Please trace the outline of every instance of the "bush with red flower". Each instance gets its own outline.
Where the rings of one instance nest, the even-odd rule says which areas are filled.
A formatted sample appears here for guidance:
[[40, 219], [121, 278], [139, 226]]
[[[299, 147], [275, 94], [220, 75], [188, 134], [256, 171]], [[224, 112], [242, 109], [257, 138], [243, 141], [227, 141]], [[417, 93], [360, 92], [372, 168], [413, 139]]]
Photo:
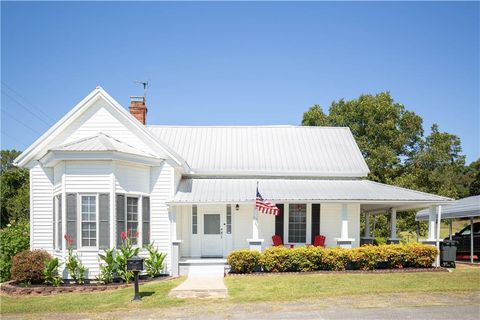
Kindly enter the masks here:
[[74, 239], [68, 234], [64, 234], [64, 238], [67, 244], [68, 256], [66, 261], [65, 266], [70, 277], [78, 284], [84, 284], [85, 280], [85, 275], [88, 269], [80, 262], [77, 255], [73, 253], [73, 249]]
[[[127, 270], [127, 260], [133, 256], [138, 255], [140, 248], [138, 247], [134, 247], [133, 244], [131, 234], [132, 236], [132, 232], [130, 229], [126, 231], [122, 231], [120, 235], [122, 240], [122, 243], [116, 256], [117, 272], [118, 276], [127, 283], [133, 278], [133, 272]], [[136, 232], [134, 237], [138, 237], [138, 232]]]

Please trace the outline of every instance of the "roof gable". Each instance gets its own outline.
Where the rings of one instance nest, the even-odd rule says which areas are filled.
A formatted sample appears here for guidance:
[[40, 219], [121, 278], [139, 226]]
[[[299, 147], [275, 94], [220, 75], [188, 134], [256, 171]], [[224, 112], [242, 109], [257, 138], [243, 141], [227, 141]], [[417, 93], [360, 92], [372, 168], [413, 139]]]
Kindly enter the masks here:
[[363, 177], [367, 175], [369, 170], [349, 128], [341, 127], [260, 126], [250, 127], [202, 127], [180, 126], [147, 126], [156, 136], [183, 157], [196, 175], [215, 176], [287, 176], [320, 177]]
[[184, 160], [150, 133], [145, 127], [120, 105], [100, 87], [98, 87], [79, 103], [16, 159], [15, 162], [18, 166], [27, 166], [30, 161], [38, 159], [45, 155], [48, 150], [77, 140], [89, 137], [101, 131], [121, 140], [140, 149], [144, 152], [155, 155], [160, 158], [171, 160], [176, 166], [186, 167]]

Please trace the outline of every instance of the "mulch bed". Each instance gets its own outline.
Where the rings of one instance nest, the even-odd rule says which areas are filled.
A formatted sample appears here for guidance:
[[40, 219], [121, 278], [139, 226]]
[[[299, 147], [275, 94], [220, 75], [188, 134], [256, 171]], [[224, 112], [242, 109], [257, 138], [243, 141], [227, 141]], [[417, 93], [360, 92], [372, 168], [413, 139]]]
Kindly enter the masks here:
[[[65, 293], [78, 292], [76, 293], [85, 292], [98, 292], [102, 291], [113, 290], [130, 287], [134, 286], [134, 281], [130, 281], [128, 285], [124, 283], [113, 283], [109, 284], [91, 283], [81, 285], [73, 284], [63, 284], [58, 287], [43, 285], [32, 285], [28, 287], [22, 286], [14, 281], [7, 281], [9, 282], [2, 283], [0, 287], [1, 292], [9, 295], [20, 296], [40, 296]], [[138, 283], [142, 284], [157, 281], [171, 280], [173, 277], [166, 275], [153, 278], [140, 279]]]
[[321, 270], [309, 272], [254, 272], [249, 274], [233, 273], [229, 272], [225, 273], [225, 277], [230, 276], [236, 277], [240, 276], [258, 276], [281, 275], [304, 275], [327, 274], [372, 274], [395, 273], [406, 273], [429, 272], [448, 272], [448, 268], [438, 267], [434, 267], [430, 268], [413, 268], [391, 269], [386, 269], [364, 270], [355, 270], [333, 271], [329, 271]]

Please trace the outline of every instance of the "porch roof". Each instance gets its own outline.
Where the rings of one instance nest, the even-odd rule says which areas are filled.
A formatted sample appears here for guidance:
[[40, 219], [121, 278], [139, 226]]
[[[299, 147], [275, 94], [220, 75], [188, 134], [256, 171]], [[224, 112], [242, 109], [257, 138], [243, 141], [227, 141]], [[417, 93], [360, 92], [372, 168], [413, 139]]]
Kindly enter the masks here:
[[258, 180], [258, 189], [264, 198], [276, 202], [309, 202], [313, 201], [334, 202], [352, 202], [371, 205], [361, 207], [365, 210], [376, 210], [396, 206], [412, 206], [416, 208], [426, 207], [433, 204], [440, 204], [452, 201], [449, 198], [366, 180], [283, 179], [221, 179], [183, 178], [173, 199], [170, 204], [232, 203], [253, 202], [256, 197], [256, 186]]
[[[465, 198], [455, 201], [448, 205], [442, 208], [441, 218], [445, 219], [456, 218], [460, 218], [480, 216], [480, 195]], [[429, 209], [418, 211], [416, 216], [416, 220], [429, 220]]]

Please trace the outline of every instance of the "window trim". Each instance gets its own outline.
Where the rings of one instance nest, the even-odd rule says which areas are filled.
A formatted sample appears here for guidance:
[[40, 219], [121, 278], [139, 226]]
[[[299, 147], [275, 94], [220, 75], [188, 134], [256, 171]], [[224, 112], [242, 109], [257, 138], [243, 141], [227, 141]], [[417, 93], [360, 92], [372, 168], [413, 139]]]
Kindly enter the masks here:
[[[77, 250], [87, 251], [92, 250], [99, 250], [99, 193], [77, 193]], [[82, 215], [82, 197], [86, 197], [89, 196], [95, 196], [95, 218], [96, 230], [95, 237], [96, 235], [95, 242], [95, 246], [84, 246], [82, 240], [83, 236], [83, 232], [82, 223], [83, 222]]]

